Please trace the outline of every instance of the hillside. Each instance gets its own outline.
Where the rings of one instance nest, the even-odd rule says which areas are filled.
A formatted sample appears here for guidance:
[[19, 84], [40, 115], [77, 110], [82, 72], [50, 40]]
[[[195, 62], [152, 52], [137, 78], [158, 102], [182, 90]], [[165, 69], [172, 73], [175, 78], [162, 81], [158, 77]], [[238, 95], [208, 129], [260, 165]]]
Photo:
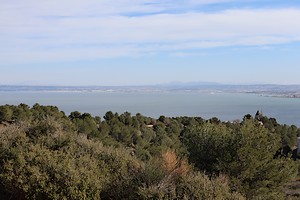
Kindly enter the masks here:
[[21, 104], [17, 106], [9, 105], [0, 106], [0, 195], [1, 199], [283, 199], [287, 198], [285, 190], [293, 197], [293, 192], [287, 191], [285, 186], [297, 177], [299, 166], [295, 152], [296, 138], [300, 135], [300, 131], [297, 127], [278, 124], [275, 119], [264, 116], [259, 113], [255, 116], [245, 115], [242, 121], [228, 122], [222, 122], [218, 118], [204, 119], [200, 117], [173, 117], [161, 116], [157, 119], [144, 116], [140, 113], [133, 115], [127, 112], [119, 114], [109, 111], [102, 117], [76, 111], [67, 116], [55, 106], [44, 106], [37, 104], [31, 107]]

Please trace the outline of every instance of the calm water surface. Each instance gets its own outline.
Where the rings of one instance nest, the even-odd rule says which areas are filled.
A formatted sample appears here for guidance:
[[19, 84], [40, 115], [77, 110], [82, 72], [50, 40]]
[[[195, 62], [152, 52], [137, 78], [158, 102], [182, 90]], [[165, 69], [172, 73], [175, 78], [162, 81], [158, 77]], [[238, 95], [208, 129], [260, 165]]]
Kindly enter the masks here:
[[21, 103], [27, 104], [31, 106], [35, 103], [43, 105], [53, 105], [57, 106], [68, 114], [73, 111], [88, 112], [95, 116], [103, 116], [107, 111], [111, 111], [121, 113], [128, 111], [133, 115], [140, 113], [146, 116], [157, 118], [161, 115], [170, 116], [199, 116], [207, 119], [213, 117], [217, 117], [222, 120], [229, 120], [242, 119], [245, 114], [255, 115], [256, 111], [260, 110], [269, 117], [275, 117], [279, 123], [300, 126], [300, 99], [284, 98], [266, 97], [250, 94], [239, 94], [217, 93], [216, 94], [190, 93], [185, 92], [179, 93], [124, 93], [78, 92], [0, 92], [0, 104], [12, 104], [17, 105]]

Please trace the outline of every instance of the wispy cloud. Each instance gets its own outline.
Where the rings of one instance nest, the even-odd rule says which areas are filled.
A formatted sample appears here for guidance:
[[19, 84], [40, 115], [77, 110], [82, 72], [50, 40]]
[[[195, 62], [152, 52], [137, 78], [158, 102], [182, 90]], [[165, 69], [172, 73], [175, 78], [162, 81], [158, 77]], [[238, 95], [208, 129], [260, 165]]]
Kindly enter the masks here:
[[91, 0], [87, 1], [71, 0], [60, 1], [56, 0], [43, 2], [35, 0], [22, 1], [15, 0], [13, 1], [2, 1], [0, 11], [0, 58], [2, 63], [7, 64], [30, 62], [79, 60], [129, 56], [140, 56], [164, 53], [174, 55], [178, 52], [183, 55], [185, 50], [192, 50], [221, 47], [252, 46], [266, 46], [296, 42], [300, 42], [300, 9], [294, 8], [254, 9], [241, 9], [226, 7], [214, 12], [205, 12], [200, 6], [233, 2], [229, 0], [189, 0], [185, 1], [173, 0], [154, 1], [138, 0], [118, 0], [114, 1], [104, 0]]

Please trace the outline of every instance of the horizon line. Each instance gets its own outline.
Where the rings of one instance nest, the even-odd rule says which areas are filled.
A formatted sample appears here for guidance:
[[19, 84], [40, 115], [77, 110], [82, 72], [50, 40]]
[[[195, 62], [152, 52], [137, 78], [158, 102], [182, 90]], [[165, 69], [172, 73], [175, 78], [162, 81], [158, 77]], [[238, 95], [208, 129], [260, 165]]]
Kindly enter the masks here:
[[0, 84], [0, 87], [7, 87], [5, 86], [11, 87], [15, 86], [16, 87], [151, 87], [172, 86], [182, 86], [180, 85], [195, 86], [197, 85], [202, 86], [230, 86], [300, 86], [300, 83], [287, 84], [279, 83], [227, 83], [203, 81], [195, 82], [179, 82], [175, 81], [177, 82], [160, 83], [148, 84], [143, 84], [113, 85], [66, 85], [61, 85], [43, 84], [37, 85], [39, 84]]

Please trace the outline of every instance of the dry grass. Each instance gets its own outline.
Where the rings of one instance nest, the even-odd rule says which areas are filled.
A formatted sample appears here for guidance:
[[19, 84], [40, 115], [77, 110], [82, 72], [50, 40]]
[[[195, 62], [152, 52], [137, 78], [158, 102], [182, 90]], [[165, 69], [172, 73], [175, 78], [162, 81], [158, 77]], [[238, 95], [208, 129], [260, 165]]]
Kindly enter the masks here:
[[174, 150], [168, 150], [162, 154], [163, 164], [163, 166], [167, 173], [179, 176], [182, 176], [188, 174], [190, 170], [190, 166], [188, 165], [187, 161], [179, 158]]
[[163, 162], [163, 166], [166, 171], [166, 172], [170, 173], [175, 170], [178, 166], [180, 161], [177, 156], [175, 152], [173, 151], [175, 150], [169, 150], [165, 152], [162, 155]]

